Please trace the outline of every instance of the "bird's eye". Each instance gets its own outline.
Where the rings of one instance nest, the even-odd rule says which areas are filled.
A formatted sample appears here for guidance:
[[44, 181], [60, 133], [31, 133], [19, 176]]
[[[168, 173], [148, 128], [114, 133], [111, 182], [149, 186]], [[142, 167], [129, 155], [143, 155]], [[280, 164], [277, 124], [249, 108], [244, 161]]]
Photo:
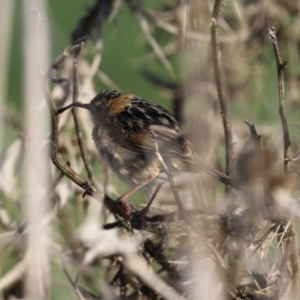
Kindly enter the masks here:
[[96, 100], [98, 101], [95, 101], [95, 106], [100, 106], [101, 105], [101, 101], [100, 100]]
[[92, 101], [92, 105], [96, 107], [101, 105], [101, 100], [99, 99], [93, 99]]

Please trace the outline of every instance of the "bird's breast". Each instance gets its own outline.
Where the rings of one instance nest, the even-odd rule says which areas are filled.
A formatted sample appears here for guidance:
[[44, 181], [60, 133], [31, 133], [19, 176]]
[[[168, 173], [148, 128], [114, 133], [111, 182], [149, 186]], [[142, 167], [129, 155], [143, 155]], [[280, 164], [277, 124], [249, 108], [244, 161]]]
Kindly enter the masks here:
[[160, 165], [156, 158], [141, 150], [137, 152], [131, 151], [124, 146], [117, 142], [114, 137], [110, 135], [110, 132], [100, 126], [99, 126], [93, 130], [92, 135], [94, 141], [98, 152], [101, 159], [121, 180], [130, 186], [135, 186], [139, 183], [147, 179], [153, 175], [158, 175], [160, 172]]

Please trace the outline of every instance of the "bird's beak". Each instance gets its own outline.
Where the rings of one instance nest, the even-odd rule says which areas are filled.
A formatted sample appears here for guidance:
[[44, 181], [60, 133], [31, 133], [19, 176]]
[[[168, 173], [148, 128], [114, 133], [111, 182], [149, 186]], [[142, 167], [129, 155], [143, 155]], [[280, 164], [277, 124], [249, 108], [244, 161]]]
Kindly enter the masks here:
[[60, 114], [66, 110], [72, 107], [74, 107], [74, 106], [83, 108], [89, 110], [90, 106], [91, 105], [79, 102], [73, 102], [75, 103], [71, 103], [70, 105], [60, 108], [57, 110], [57, 114]]

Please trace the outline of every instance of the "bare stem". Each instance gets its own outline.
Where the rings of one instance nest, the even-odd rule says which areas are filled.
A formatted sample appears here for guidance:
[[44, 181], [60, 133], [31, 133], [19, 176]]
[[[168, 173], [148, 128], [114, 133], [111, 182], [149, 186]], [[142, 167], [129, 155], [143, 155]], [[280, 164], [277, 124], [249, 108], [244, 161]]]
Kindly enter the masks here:
[[282, 59], [280, 53], [276, 36], [276, 31], [274, 27], [269, 28], [269, 37], [273, 45], [274, 50], [277, 64], [278, 81], [279, 95], [279, 112], [281, 119], [282, 127], [283, 131], [284, 145], [284, 168], [285, 172], [287, 171], [288, 163], [289, 151], [291, 143], [290, 140], [288, 126], [285, 109], [284, 86], [284, 70], [287, 64], [286, 60], [283, 64]]
[[155, 132], [151, 131], [152, 136], [155, 144], [156, 153], [157, 157], [162, 165], [165, 172], [166, 172], [172, 191], [181, 216], [184, 220], [198, 236], [202, 242], [206, 245], [208, 251], [212, 251], [214, 255], [216, 260], [221, 267], [221, 269], [227, 273], [228, 272], [228, 268], [225, 262], [215, 247], [207, 240], [205, 236], [202, 232], [201, 228], [198, 228], [195, 223], [194, 223], [186, 212], [183, 206], [178, 192], [175, 186], [175, 184], [173, 176], [171, 172], [165, 162], [159, 151]]
[[251, 137], [251, 139], [253, 143], [255, 151], [256, 150], [261, 150], [261, 135], [258, 134], [256, 130], [255, 125], [254, 123], [247, 120], [244, 120], [244, 121], [248, 126], [250, 131]]
[[[279, 114], [280, 114], [283, 132], [284, 144], [284, 169], [286, 173], [288, 168], [289, 155], [289, 151], [291, 143], [290, 140], [287, 120], [285, 110], [284, 85], [284, 70], [287, 64], [287, 61], [283, 62], [281, 56], [277, 40], [275, 27], [271, 27], [269, 30], [269, 37], [271, 41], [273, 46], [277, 64], [278, 83], [279, 95]], [[293, 298], [298, 297], [299, 293], [299, 265], [298, 250], [296, 234], [292, 224], [286, 231], [285, 235], [287, 236], [286, 241], [283, 246], [284, 248], [284, 253], [283, 260], [281, 266], [281, 271], [285, 270], [287, 266], [287, 261], [290, 260], [293, 278], [293, 290], [292, 288]], [[284, 226], [288, 226], [287, 222]]]
[[[99, 191], [100, 188], [98, 184], [97, 186], [97, 182], [94, 177], [92, 168], [88, 160], [87, 156], [87, 152], [85, 147], [79, 120], [78, 116], [77, 109], [75, 106], [72, 110], [73, 117], [75, 125], [76, 133], [82, 159], [89, 178], [92, 183]], [[77, 59], [80, 52], [83, 46], [83, 42], [80, 42], [80, 43], [74, 46], [75, 54], [74, 52], [73, 69], [73, 103], [78, 101], [78, 97], [79, 84], [78, 73], [78, 61]]]
[[217, 32], [218, 22], [220, 16], [222, 4], [223, 4], [224, 0], [216, 0], [214, 6], [212, 17], [211, 26], [211, 39], [213, 55], [214, 70], [218, 93], [222, 119], [223, 123], [225, 137], [226, 151], [226, 174], [231, 177], [232, 171], [233, 146], [232, 137], [231, 124], [231, 120], [225, 90], [225, 83], [222, 65], [221, 58], [221, 54]]

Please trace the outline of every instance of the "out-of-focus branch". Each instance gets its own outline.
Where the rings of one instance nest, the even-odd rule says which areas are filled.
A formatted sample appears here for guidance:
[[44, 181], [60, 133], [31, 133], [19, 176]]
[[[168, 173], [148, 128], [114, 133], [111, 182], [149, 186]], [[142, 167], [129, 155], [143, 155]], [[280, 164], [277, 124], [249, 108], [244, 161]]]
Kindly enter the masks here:
[[26, 265], [24, 260], [22, 260], [8, 272], [4, 275], [1, 276], [0, 283], [0, 291], [2, 291], [8, 287], [13, 285], [13, 284], [19, 280], [23, 279], [26, 269]]
[[165, 56], [160, 46], [152, 35], [150, 31], [149, 25], [147, 21], [144, 16], [140, 13], [137, 14], [140, 25], [146, 39], [152, 48], [154, 52], [171, 76], [174, 77], [175, 73], [172, 66]]
[[[0, 37], [2, 45], [0, 55], [0, 62], [1, 66], [0, 71], [0, 109], [1, 113], [4, 109], [5, 97], [6, 90], [7, 88], [8, 76], [6, 76], [8, 68], [10, 55], [9, 52], [10, 38], [11, 40], [12, 35], [11, 31], [13, 22], [13, 15], [15, 2], [7, 0], [6, 1], [2, 1], [1, 6], [0, 19], [1, 17], [1, 24]], [[3, 128], [1, 125], [0, 134], [0, 152], [2, 152], [2, 144]]]
[[81, 287], [77, 285], [77, 282], [74, 282], [71, 277], [71, 276], [68, 271], [64, 263], [62, 262], [63, 269], [63, 273], [64, 273], [66, 277], [73, 289], [75, 293], [79, 300], [91, 299], [95, 299], [98, 297], [95, 295], [93, 295], [89, 293], [88, 298], [87, 298], [82, 294], [86, 291], [83, 289], [81, 289]]
[[[291, 269], [287, 272], [291, 271], [292, 281], [292, 286], [290, 298], [295, 299], [298, 297], [300, 288], [299, 285], [299, 280], [300, 276], [299, 271], [299, 261], [298, 248], [297, 237], [294, 226], [293, 222], [286, 221], [283, 225], [283, 232], [284, 236], [282, 239], [282, 249], [283, 255], [279, 269], [281, 273], [279, 287], [282, 288], [282, 284], [284, 279], [284, 272], [286, 272], [289, 265], [288, 262], [289, 260]], [[289, 192], [281, 188], [273, 190], [273, 196], [277, 204], [290, 209], [295, 214], [300, 211], [298, 209], [298, 204], [291, 198]]]
[[276, 31], [274, 27], [269, 28], [269, 37], [272, 43], [274, 49], [277, 65], [278, 80], [279, 96], [279, 112], [281, 119], [284, 141], [284, 170], [287, 171], [288, 163], [289, 159], [289, 151], [291, 143], [290, 141], [289, 134], [288, 125], [285, 110], [284, 86], [284, 70], [287, 64], [287, 61], [283, 62], [281, 56], [280, 51], [278, 45], [276, 34]]
[[[291, 143], [290, 140], [287, 120], [285, 110], [284, 85], [284, 70], [287, 64], [287, 61], [283, 62], [281, 56], [277, 40], [275, 27], [271, 27], [269, 30], [269, 37], [271, 41], [273, 46], [276, 59], [277, 67], [278, 80], [279, 98], [279, 114], [280, 114], [283, 132], [284, 144], [284, 169], [286, 173], [288, 168], [289, 155], [289, 151]], [[298, 249], [296, 235], [293, 224], [288, 225], [288, 222], [285, 222], [284, 226], [286, 227], [284, 233], [285, 237], [283, 239], [283, 249], [284, 254], [281, 266], [280, 268], [282, 272], [286, 269], [288, 260], [291, 260], [292, 271], [293, 287], [292, 291], [293, 295], [292, 298], [297, 297], [299, 294], [300, 285], [299, 287], [299, 264]], [[276, 194], [274, 198], [278, 197]]]
[[222, 0], [216, 0], [214, 6], [212, 15], [211, 28], [211, 39], [213, 55], [214, 70], [218, 93], [222, 119], [223, 123], [225, 137], [226, 151], [226, 174], [231, 177], [232, 173], [233, 144], [232, 140], [231, 121], [225, 90], [225, 83], [222, 65], [221, 58], [221, 54], [218, 37], [217, 31], [218, 23], [220, 16], [221, 12], [221, 8], [224, 1]]
[[49, 53], [49, 35], [47, 19], [46, 1], [38, 1], [37, 7], [29, 0], [23, 0], [22, 5], [24, 36], [23, 34], [24, 71], [23, 75], [24, 81], [24, 89], [23, 93], [25, 102], [25, 121], [26, 149], [24, 157], [24, 163], [23, 180], [24, 186], [23, 191], [26, 210], [26, 222], [28, 226], [28, 232], [26, 235], [26, 245], [24, 257], [25, 268], [24, 285], [24, 289], [25, 293], [23, 298], [32, 299], [47, 299], [49, 295], [50, 278], [48, 242], [49, 232], [46, 220], [48, 215], [50, 205], [49, 193], [50, 173], [49, 158], [48, 156], [49, 144], [44, 142], [44, 138], [47, 134], [49, 129], [49, 125], [45, 110], [36, 110], [43, 95], [41, 69], [48, 65]]
[[247, 120], [244, 120], [244, 122], [248, 125], [250, 132], [251, 136], [251, 140], [253, 143], [254, 149], [256, 150], [260, 150], [261, 148], [261, 135], [258, 134], [256, 130], [255, 125], [254, 123]]
[[201, 227], [197, 226], [186, 212], [182, 204], [180, 197], [176, 188], [173, 176], [168, 167], [164, 161], [159, 151], [155, 133], [151, 131], [152, 136], [154, 141], [156, 150], [156, 154], [166, 173], [173, 193], [180, 214], [184, 220], [198, 236], [200, 240], [205, 246], [206, 247], [208, 252], [211, 251], [213, 254], [218, 264], [221, 268], [221, 270], [227, 272], [228, 270], [227, 266], [225, 262], [221, 256], [216, 248], [207, 240], [205, 236], [202, 232]]

